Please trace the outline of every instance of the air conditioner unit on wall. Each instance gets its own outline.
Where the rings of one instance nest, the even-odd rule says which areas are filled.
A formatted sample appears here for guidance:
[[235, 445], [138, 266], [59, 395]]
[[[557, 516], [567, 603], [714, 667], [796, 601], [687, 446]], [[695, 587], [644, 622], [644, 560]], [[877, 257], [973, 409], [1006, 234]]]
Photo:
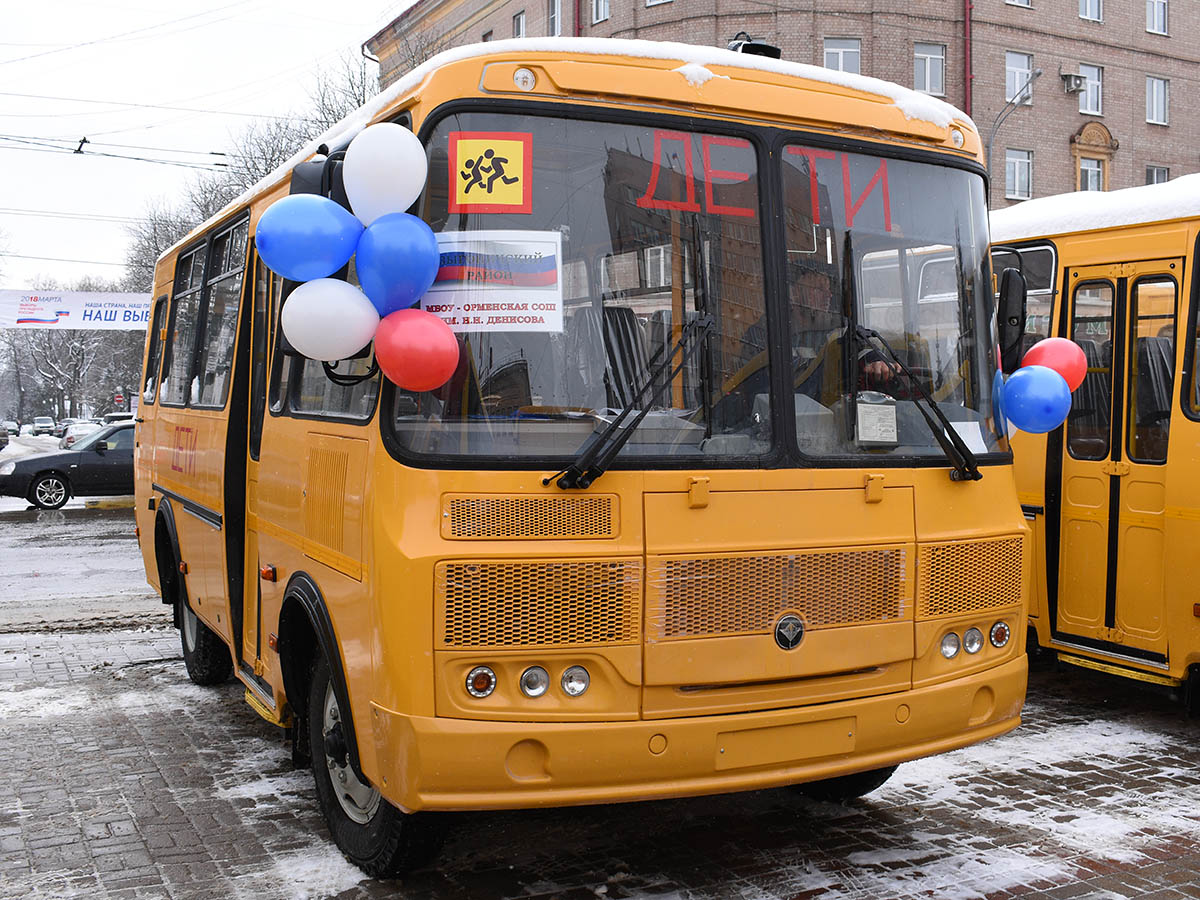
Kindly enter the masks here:
[[1086, 86], [1086, 79], [1084, 75], [1076, 73], [1065, 73], [1060, 70], [1060, 77], [1064, 84], [1064, 91], [1069, 94], [1074, 94], [1082, 92]]

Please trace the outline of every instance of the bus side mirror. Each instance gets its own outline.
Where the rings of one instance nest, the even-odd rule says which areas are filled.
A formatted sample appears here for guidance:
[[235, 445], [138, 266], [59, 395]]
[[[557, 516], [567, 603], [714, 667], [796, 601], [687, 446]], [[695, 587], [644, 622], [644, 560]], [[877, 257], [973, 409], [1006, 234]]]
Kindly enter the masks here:
[[1014, 372], [1020, 364], [1022, 341], [1026, 324], [1026, 282], [1020, 271], [1014, 268], [1005, 268], [1001, 276], [997, 314], [1001, 360], [1000, 361], [1001, 370], [1006, 374]]

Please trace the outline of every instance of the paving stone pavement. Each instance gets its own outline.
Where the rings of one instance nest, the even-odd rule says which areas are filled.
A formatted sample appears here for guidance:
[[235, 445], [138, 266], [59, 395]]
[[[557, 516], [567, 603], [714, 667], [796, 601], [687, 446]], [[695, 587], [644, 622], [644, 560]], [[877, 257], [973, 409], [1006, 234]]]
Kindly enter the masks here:
[[234, 682], [213, 690], [194, 686], [186, 678], [175, 632], [158, 625], [135, 631], [0, 634], [0, 759], [10, 789], [0, 791], [0, 898], [366, 898], [582, 900], [655, 897], [697, 900], [883, 900], [887, 898], [1146, 898], [1156, 900], [1200, 897], [1200, 724], [1158, 695], [1090, 673], [1039, 671], [1032, 676], [1025, 725], [1007, 737], [951, 754], [907, 764], [877, 793], [845, 805], [817, 803], [786, 789], [669, 802], [450, 816], [446, 848], [436, 866], [398, 881], [368, 880], [333, 848], [315, 804], [310, 772], [290, 770], [290, 752], [278, 731], [254, 716]]

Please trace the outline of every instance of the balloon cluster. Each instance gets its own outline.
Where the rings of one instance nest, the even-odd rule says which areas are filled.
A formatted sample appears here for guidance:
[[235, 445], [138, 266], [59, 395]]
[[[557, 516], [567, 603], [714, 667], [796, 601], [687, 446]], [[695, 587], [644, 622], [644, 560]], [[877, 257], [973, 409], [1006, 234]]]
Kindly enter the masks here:
[[1082, 384], [1087, 371], [1087, 363], [1083, 350], [1073, 341], [1058, 337], [1041, 340], [1026, 352], [1020, 368], [1005, 381], [997, 374], [997, 382], [994, 386], [996, 421], [1002, 428], [1007, 421], [1018, 429], [1031, 433], [1046, 433], [1062, 425], [1071, 410], [1071, 393]]
[[[305, 357], [330, 362], [355, 356], [373, 340], [376, 361], [385, 375], [403, 390], [430, 391], [444, 384], [458, 367], [459, 347], [455, 335], [441, 318], [413, 307], [436, 279], [440, 254], [434, 233], [424, 221], [405, 212], [423, 191], [428, 170], [424, 148], [411, 130], [390, 122], [367, 127], [348, 146], [343, 164], [343, 183], [354, 214], [329, 198], [313, 194], [293, 194], [274, 203], [262, 214], [256, 229], [257, 252], [269, 268], [286, 279], [302, 283], [288, 297], [281, 314], [281, 327], [290, 344]], [[360, 288], [331, 277], [354, 258]]]

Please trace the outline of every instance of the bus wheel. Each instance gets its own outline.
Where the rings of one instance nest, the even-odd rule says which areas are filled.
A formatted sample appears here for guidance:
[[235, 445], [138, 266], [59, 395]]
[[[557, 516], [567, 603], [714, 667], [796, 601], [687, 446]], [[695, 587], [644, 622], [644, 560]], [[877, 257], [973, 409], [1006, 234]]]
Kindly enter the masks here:
[[39, 476], [32, 485], [29, 492], [28, 498], [32, 504], [42, 509], [58, 509], [66, 503], [70, 496], [70, 490], [64, 478], [56, 473], [46, 473]]
[[342, 725], [343, 715], [334, 692], [327, 660], [321, 655], [313, 667], [306, 720], [312, 749], [314, 777], [319, 804], [336, 844], [351, 861], [373, 877], [392, 877], [420, 866], [436, 856], [440, 843], [430, 820], [421, 814], [405, 814], [385, 800], [377, 789], [359, 779], [351, 766]]
[[796, 787], [806, 795], [814, 799], [831, 802], [839, 802], [861, 797], [881, 787], [896, 770], [898, 766], [889, 766], [829, 779], [800, 784]]
[[232, 673], [232, 660], [228, 649], [220, 637], [200, 621], [181, 596], [177, 601], [180, 607], [179, 620], [184, 661], [190, 679], [197, 685], [209, 686], [224, 683]]

